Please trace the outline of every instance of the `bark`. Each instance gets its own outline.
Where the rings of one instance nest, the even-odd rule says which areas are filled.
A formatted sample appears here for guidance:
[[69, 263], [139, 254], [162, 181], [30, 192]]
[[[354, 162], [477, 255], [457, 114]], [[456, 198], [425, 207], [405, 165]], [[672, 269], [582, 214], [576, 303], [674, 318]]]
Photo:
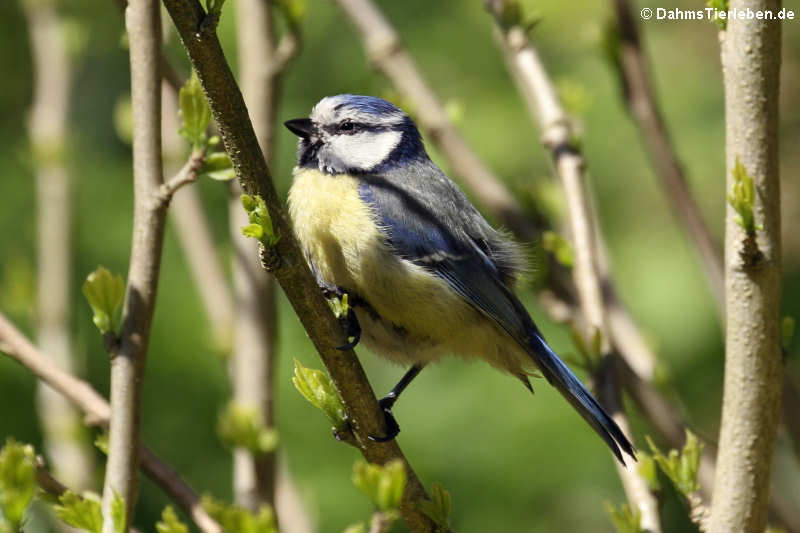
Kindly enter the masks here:
[[[485, 3], [495, 19], [504, 55], [520, 91], [530, 110], [531, 117], [541, 128], [544, 146], [551, 152], [555, 172], [561, 182], [567, 204], [567, 215], [575, 257], [572, 273], [582, 317], [586, 327], [584, 334], [587, 340], [599, 334], [601, 338], [600, 348], [603, 359], [594, 376], [600, 401], [625, 433], [629, 435], [629, 424], [621, 402], [619, 384], [610, 358], [612, 345], [608, 317], [603, 292], [598, 245], [596, 241], [599, 230], [590, 195], [584, 175], [585, 161], [579, 149], [574, 146], [570, 121], [559, 100], [554, 87], [537, 53], [522, 27], [518, 25], [505, 25], [502, 21], [502, 14], [505, 8], [503, 0], [490, 0]], [[661, 527], [657, 503], [646, 482], [639, 474], [635, 463], [625, 465], [617, 464], [617, 470], [631, 506], [641, 512], [641, 528], [652, 533], [660, 533]]]
[[[732, 191], [734, 167], [739, 161], [753, 179], [756, 193], [753, 211], [756, 227], [748, 232], [736, 222], [736, 212], [730, 204], [727, 208], [725, 250], [726, 298], [726, 356], [721, 428], [709, 531], [762, 532], [766, 525], [771, 460], [780, 408], [783, 372], [780, 339], [780, 272], [781, 268], [778, 145], [778, 101], [781, 52], [781, 22], [733, 18], [728, 21], [727, 29], [721, 33], [723, 74], [725, 87], [727, 191]], [[781, 8], [780, 0], [731, 0], [730, 9], [777, 12]]]
[[110, 394], [112, 416], [109, 428], [109, 450], [103, 494], [104, 533], [115, 533], [111, 515], [111, 505], [115, 492], [126, 502], [127, 522], [131, 521], [137, 497], [138, 481], [141, 404], [141, 392], [152, 319], [154, 311], [168, 203], [159, 198], [162, 184], [161, 139], [161, 78], [159, 61], [161, 32], [159, 4], [156, 0], [132, 0], [126, 10], [126, 25], [130, 42], [131, 88], [133, 114], [133, 146], [134, 214], [131, 254], [121, 328], [118, 345], [112, 348]]

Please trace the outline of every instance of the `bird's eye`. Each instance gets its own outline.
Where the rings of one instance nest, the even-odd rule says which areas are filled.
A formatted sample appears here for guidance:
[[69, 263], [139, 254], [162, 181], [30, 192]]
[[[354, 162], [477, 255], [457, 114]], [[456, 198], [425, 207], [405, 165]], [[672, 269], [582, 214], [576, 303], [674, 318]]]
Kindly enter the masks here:
[[354, 129], [354, 125], [350, 120], [346, 120], [341, 123], [339, 127], [340, 131], [351, 131]]

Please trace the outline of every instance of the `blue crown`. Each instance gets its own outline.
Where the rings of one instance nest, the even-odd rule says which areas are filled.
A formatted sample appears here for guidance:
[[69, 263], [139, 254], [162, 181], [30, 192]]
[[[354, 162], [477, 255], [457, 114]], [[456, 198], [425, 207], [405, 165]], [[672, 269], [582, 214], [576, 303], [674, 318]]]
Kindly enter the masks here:
[[362, 112], [378, 115], [383, 115], [399, 113], [404, 113], [397, 106], [383, 99], [377, 97], [364, 95], [342, 94], [334, 98], [343, 100], [335, 107], [338, 109], [342, 107], [350, 107]]

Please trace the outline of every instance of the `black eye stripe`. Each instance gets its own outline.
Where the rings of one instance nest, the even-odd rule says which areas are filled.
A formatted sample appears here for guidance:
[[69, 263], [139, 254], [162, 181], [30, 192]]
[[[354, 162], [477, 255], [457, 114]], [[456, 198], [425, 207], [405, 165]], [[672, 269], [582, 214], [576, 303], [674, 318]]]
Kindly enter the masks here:
[[[323, 126], [323, 129], [328, 133], [332, 135], [351, 135], [363, 132], [369, 132], [378, 133], [388, 131], [403, 131], [403, 127], [402, 124], [379, 125], [356, 122], [353, 122], [346, 119], [345, 121], [335, 124]], [[352, 126], [348, 129], [341, 127], [345, 124]]]

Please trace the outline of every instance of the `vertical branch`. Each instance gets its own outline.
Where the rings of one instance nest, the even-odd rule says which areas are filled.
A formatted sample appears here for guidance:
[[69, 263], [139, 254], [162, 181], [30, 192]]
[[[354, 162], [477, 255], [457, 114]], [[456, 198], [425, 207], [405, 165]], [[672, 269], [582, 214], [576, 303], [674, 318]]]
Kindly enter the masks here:
[[346, 343], [345, 335], [320, 292], [294, 237], [248, 115], [247, 109], [223, 53], [214, 29], [213, 16], [209, 18], [197, 0], [162, 0], [179, 32], [193, 66], [197, 72], [234, 168], [246, 193], [260, 195], [266, 203], [278, 242], [266, 252], [272, 272], [295, 310], [326, 367], [342, 399], [351, 421], [353, 442], [369, 462], [383, 464], [394, 459], [402, 460], [406, 468], [408, 479], [400, 509], [401, 514], [409, 529], [415, 533], [431, 531], [433, 523], [419, 508], [419, 503], [428, 498], [422, 485], [396, 441], [381, 443], [372, 442], [365, 436], [383, 430], [383, 417], [374, 394], [353, 351], [336, 349]]
[[[37, 187], [38, 271], [38, 299], [37, 304], [39, 328], [38, 341], [44, 352], [49, 354], [57, 365], [72, 373], [78, 366], [72, 355], [69, 327], [70, 318], [71, 242], [71, 207], [70, 180], [65, 165], [66, 135], [71, 76], [71, 66], [63, 23], [60, 19], [53, 2], [22, 0], [30, 32], [35, 82], [29, 129], [34, 158]], [[56, 392], [45, 384], [39, 383], [37, 391], [39, 417], [43, 426], [44, 446], [57, 475], [79, 491], [91, 487], [94, 464], [78, 412], [70, 405], [64, 403]]]
[[[239, 200], [241, 191], [237, 183], [232, 183], [229, 204], [229, 228], [233, 249], [233, 278], [235, 303], [237, 315], [230, 369], [234, 402], [255, 414], [266, 427], [274, 426], [273, 389], [272, 377], [274, 369], [276, 325], [275, 290], [272, 278], [260, 265], [258, 259], [258, 243], [242, 235], [241, 228], [249, 222]], [[237, 17], [237, 43], [240, 61], [240, 76], [243, 96], [250, 111], [259, 144], [268, 161], [273, 150], [273, 136], [277, 101], [278, 79], [273, 73], [274, 53], [274, 27], [271, 3], [263, 0], [240, 0], [235, 9]], [[260, 454], [238, 447], [234, 450], [233, 479], [235, 502], [254, 510], [264, 503], [273, 506], [276, 480], [276, 456], [274, 451]]]
[[166, 218], [167, 203], [159, 201], [159, 189], [162, 184], [161, 139], [160, 47], [161, 31], [159, 4], [156, 0], [132, 0], [126, 10], [126, 26], [130, 41], [131, 87], [133, 114], [133, 149], [134, 213], [132, 247], [119, 343], [112, 351], [110, 395], [112, 414], [110, 425], [109, 452], [103, 493], [104, 533], [115, 533], [110, 509], [116, 492], [127, 505], [127, 520], [131, 520], [138, 488], [141, 392], [151, 323], [154, 310]]
[[[726, 357], [722, 415], [710, 525], [710, 531], [762, 532], [766, 525], [770, 467], [780, 407], [783, 369], [781, 353], [779, 316], [781, 259], [778, 148], [778, 101], [781, 52], [781, 22], [732, 18], [720, 36], [725, 90], [727, 191], [733, 191], [736, 175], [743, 170], [752, 180], [756, 194], [751, 200], [752, 224], [743, 223], [732, 202], [727, 206], [725, 251], [726, 277]], [[730, 9], [777, 12], [781, 6], [780, 0], [731, 0]]]
[[670, 139], [662, 116], [657, 104], [639, 33], [638, 23], [628, 0], [613, 0], [620, 41], [617, 53], [619, 73], [627, 107], [642, 135], [643, 142], [661, 183], [673, 213], [694, 245], [718, 309], [722, 314], [725, 298], [724, 277], [722, 255], [688, 186], [682, 166]]
[[[721, 315], [725, 314], [724, 268], [722, 255], [686, 182], [684, 172], [670, 139], [654, 94], [637, 22], [628, 0], [614, 0], [618, 29], [621, 40], [619, 54], [619, 68], [628, 108], [643, 135], [643, 139], [663, 186], [672, 209], [693, 243]], [[800, 423], [794, 410], [788, 408], [783, 410], [783, 419], [796, 447], [800, 447]], [[794, 388], [787, 374], [784, 380], [784, 393], [790, 393]]]
[[[629, 425], [621, 404], [619, 388], [611, 360], [611, 338], [603, 295], [596, 237], [598, 232], [596, 219], [584, 177], [585, 160], [575, 145], [570, 122], [559, 100], [554, 87], [538, 55], [518, 21], [509, 22], [505, 12], [507, 6], [503, 0], [487, 0], [486, 5], [495, 19], [505, 57], [531, 114], [533, 120], [538, 123], [543, 133], [543, 143], [551, 152], [556, 173], [561, 181], [567, 203], [568, 218], [575, 256], [573, 278], [582, 315], [588, 327], [587, 339], [600, 334], [600, 348], [604, 358], [594, 376], [601, 401], [624, 432], [629, 432]], [[642, 529], [655, 533], [661, 532], [657, 502], [644, 479], [639, 475], [635, 465], [617, 465], [618, 473], [631, 506], [640, 512]]]

